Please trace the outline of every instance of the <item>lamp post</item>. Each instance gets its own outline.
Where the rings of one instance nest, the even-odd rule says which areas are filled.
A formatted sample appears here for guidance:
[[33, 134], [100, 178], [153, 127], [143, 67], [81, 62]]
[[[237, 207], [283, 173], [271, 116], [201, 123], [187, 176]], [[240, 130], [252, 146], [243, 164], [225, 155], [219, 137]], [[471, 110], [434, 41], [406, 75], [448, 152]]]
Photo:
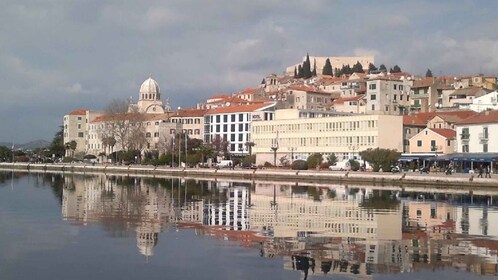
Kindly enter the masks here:
[[358, 148], [358, 145], [352, 144], [347, 147], [349, 148], [347, 149], [352, 150], [352, 159], [355, 160], [355, 152]]
[[276, 166], [276, 160], [277, 152], [278, 148], [279, 148], [277, 144], [272, 144], [271, 149], [273, 152], [274, 161], [274, 165], [276, 168], [277, 164]]
[[[442, 148], [442, 146], [439, 146], [435, 144], [431, 146], [432, 152], [433, 150], [435, 154], [435, 158], [434, 167], [437, 168], [438, 166], [437, 159], [438, 161], [438, 150]], [[437, 170], [436, 171], [437, 173]]]
[[291, 164], [292, 164], [294, 157], [294, 152], [296, 149], [296, 147], [289, 147], [288, 149], [291, 153]]

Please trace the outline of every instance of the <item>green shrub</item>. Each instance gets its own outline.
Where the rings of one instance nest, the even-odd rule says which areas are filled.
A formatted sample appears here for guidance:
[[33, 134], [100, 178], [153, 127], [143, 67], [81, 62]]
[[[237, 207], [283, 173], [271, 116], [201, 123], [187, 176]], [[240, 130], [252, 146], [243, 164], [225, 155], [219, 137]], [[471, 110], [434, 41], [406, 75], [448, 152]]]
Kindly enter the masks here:
[[318, 166], [322, 163], [323, 159], [322, 154], [318, 153], [313, 153], [315, 154], [310, 155], [307, 160], [308, 167], [312, 169], [316, 168], [316, 166]]
[[291, 169], [294, 170], [308, 170], [308, 165], [307, 161], [301, 160], [295, 160], [292, 162]]
[[360, 168], [360, 163], [357, 161], [353, 159], [350, 159], [349, 162], [350, 166], [352, 171], [358, 171]]

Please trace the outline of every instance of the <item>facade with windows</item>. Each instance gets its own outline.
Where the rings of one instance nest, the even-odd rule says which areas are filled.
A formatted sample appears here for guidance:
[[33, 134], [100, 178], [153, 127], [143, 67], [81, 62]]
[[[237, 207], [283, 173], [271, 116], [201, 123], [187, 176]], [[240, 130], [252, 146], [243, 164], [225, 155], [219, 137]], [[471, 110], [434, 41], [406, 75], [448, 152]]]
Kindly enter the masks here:
[[498, 110], [494, 110], [492, 111], [485, 111], [464, 120], [456, 124], [457, 138], [457, 151], [461, 153], [498, 153]]
[[77, 154], [86, 152], [86, 146], [88, 142], [88, 131], [89, 123], [95, 118], [100, 115], [100, 113], [84, 109], [75, 110], [64, 116], [63, 121], [63, 143], [66, 144], [75, 141], [76, 143], [76, 148], [74, 151], [67, 149], [66, 152], [66, 156], [70, 156], [69, 152], [70, 153]]
[[450, 154], [455, 152], [455, 141], [456, 133], [453, 129], [426, 128], [414, 136], [410, 140], [410, 145], [409, 153], [434, 153], [435, 155], [442, 154]]
[[277, 110], [275, 114], [275, 120], [252, 123], [251, 138], [255, 145], [253, 150], [256, 155], [256, 164], [263, 164], [267, 162], [274, 163], [276, 157], [276, 165], [283, 165], [285, 161], [290, 164], [293, 160], [300, 159], [306, 160], [313, 152], [325, 155], [335, 154], [339, 160], [358, 158], [358, 153], [369, 148], [380, 148], [393, 149], [401, 152], [403, 148], [403, 116], [379, 115], [357, 115], [304, 118], [300, 116], [299, 110], [293, 109]]
[[273, 120], [274, 116], [275, 103], [255, 103], [248, 105], [234, 106], [212, 109], [206, 112], [204, 119], [204, 143], [213, 143], [219, 141], [227, 144], [227, 151], [232, 155], [238, 155], [242, 156], [250, 154], [246, 143], [251, 141], [251, 128], [252, 124], [262, 121], [266, 121]]
[[177, 133], [180, 132], [187, 134], [189, 138], [203, 140], [204, 138], [204, 116], [208, 110], [206, 109], [183, 109], [176, 112], [172, 114], [166, 122], [176, 123], [180, 124], [182, 131], [173, 131]]
[[396, 115], [401, 115], [406, 112], [410, 104], [410, 85], [411, 81], [403, 79], [392, 79], [384, 77], [378, 77], [367, 81], [366, 98], [366, 113], [369, 114]]

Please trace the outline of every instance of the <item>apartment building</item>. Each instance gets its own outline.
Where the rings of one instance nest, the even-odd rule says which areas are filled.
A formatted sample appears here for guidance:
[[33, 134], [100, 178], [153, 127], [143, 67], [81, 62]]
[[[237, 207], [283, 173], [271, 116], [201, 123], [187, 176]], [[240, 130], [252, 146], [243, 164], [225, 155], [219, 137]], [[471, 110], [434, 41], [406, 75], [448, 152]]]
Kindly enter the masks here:
[[412, 153], [434, 153], [435, 155], [440, 154], [450, 154], [455, 152], [456, 133], [454, 129], [436, 128], [426, 128], [418, 133], [410, 139], [409, 152]]
[[[384, 148], [402, 151], [403, 120], [402, 116], [380, 115], [356, 115], [325, 117], [306, 117], [300, 115], [300, 110], [295, 109], [275, 110], [275, 119], [263, 122], [252, 122], [251, 139], [255, 144], [253, 150], [256, 155], [257, 164], [263, 164], [267, 162], [274, 163], [275, 159], [285, 158], [289, 161], [297, 159], [307, 159], [312, 153], [321, 153], [327, 155], [334, 153], [340, 160], [358, 157], [358, 152], [371, 148]], [[277, 161], [276, 165], [282, 165], [281, 161]]]
[[66, 156], [70, 156], [73, 155], [87, 152], [88, 134], [88, 130], [89, 124], [92, 120], [101, 115], [101, 113], [85, 109], [78, 109], [72, 111], [68, 114], [64, 116], [63, 121], [63, 143], [65, 144], [74, 141], [76, 142], [76, 150], [66, 150]]
[[275, 103], [256, 103], [247, 105], [224, 107], [208, 110], [205, 115], [204, 120], [204, 143], [211, 143], [218, 138], [228, 143], [228, 152], [233, 155], [248, 155], [249, 151], [246, 146], [247, 142], [251, 141], [251, 126], [255, 123], [263, 121], [273, 120], [274, 115]]
[[497, 109], [492, 111], [484, 111], [457, 123], [456, 125], [457, 137], [457, 151], [461, 153], [498, 153], [498, 113]]
[[366, 98], [366, 113], [369, 114], [394, 115], [402, 115], [408, 110], [410, 103], [410, 87], [411, 81], [406, 79], [401, 79], [386, 77], [376, 77], [367, 81]]

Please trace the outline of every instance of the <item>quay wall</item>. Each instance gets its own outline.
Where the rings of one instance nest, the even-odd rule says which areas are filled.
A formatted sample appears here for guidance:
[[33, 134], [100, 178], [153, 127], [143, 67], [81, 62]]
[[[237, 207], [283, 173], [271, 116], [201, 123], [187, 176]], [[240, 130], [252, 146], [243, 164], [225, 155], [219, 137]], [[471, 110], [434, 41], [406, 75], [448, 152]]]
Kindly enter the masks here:
[[320, 171], [312, 170], [300, 171], [284, 169], [233, 169], [185, 168], [175, 168], [135, 165], [124, 166], [106, 165], [64, 164], [41, 164], [19, 163], [0, 163], [0, 170], [11, 170], [41, 172], [88, 173], [101, 173], [132, 176], [175, 177], [206, 178], [233, 180], [253, 180], [289, 182], [344, 184], [355, 183], [359, 184], [390, 185], [396, 186], [413, 185], [432, 187], [494, 187], [498, 188], [498, 179], [496, 175], [492, 178], [476, 178], [476, 174], [460, 174], [456, 175], [430, 174], [419, 175], [414, 173], [395, 173], [353, 172], [321, 170]]

